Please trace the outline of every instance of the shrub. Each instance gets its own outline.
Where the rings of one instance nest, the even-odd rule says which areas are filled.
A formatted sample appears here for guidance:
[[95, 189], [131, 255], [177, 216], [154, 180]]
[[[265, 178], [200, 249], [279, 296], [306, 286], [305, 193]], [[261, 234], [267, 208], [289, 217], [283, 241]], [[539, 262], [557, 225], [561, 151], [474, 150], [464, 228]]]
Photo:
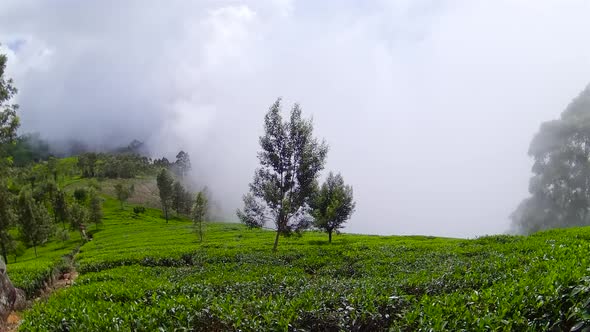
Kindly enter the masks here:
[[87, 199], [88, 195], [88, 191], [84, 188], [77, 188], [74, 192], [74, 198], [80, 203], [84, 203]]

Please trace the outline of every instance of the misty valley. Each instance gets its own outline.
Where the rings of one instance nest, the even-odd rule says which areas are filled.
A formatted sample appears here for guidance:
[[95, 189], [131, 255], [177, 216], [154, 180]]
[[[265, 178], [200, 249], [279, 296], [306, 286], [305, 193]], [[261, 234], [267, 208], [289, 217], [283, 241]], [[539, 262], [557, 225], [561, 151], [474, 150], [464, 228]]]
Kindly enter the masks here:
[[134, 2], [57, 0], [44, 2], [35, 0], [0, 2], [0, 331], [551, 331], [590, 332], [590, 84], [590, 47], [585, 42], [590, 26], [590, 5], [587, 1], [539, 2], [326, 1], [280, 0]]

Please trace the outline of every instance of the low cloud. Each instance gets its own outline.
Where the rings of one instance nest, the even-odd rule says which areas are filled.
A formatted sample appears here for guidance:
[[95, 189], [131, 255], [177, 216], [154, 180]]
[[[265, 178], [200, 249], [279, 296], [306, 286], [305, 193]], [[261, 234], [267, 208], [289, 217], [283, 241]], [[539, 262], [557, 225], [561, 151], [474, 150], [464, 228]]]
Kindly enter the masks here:
[[169, 1], [51, 1], [8, 0], [0, 4], [0, 40], [3, 52], [8, 54], [10, 73], [18, 85], [24, 131], [39, 131], [43, 136], [60, 141], [74, 137], [99, 146], [124, 144], [136, 138], [147, 142], [154, 154], [172, 157], [182, 148], [191, 154], [196, 179], [210, 187], [231, 219], [256, 167], [257, 144], [265, 111], [281, 95], [287, 106], [299, 101], [306, 116], [313, 116], [317, 135], [331, 144], [327, 169], [342, 172], [344, 179], [354, 187], [358, 210], [345, 231], [387, 234], [426, 234], [467, 237], [505, 231], [508, 227], [508, 216], [527, 192], [531, 162], [525, 152], [541, 121], [557, 117], [570, 100], [590, 81], [590, 45], [585, 42], [590, 26], [587, 16], [590, 8], [588, 1], [360, 1]]

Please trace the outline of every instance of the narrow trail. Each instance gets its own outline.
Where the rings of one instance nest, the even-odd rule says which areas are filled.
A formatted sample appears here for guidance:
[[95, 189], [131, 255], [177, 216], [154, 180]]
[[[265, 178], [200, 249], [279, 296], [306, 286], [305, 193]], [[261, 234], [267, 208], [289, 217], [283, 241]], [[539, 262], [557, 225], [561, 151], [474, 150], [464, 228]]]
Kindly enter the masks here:
[[76, 271], [74, 263], [75, 257], [78, 253], [81, 247], [77, 247], [73, 252], [62, 258], [68, 262], [68, 270], [64, 272], [60, 272], [57, 276], [48, 280], [47, 286], [39, 292], [38, 296], [32, 299], [27, 299], [27, 305], [25, 309], [20, 311], [12, 311], [7, 320], [5, 326], [0, 326], [0, 332], [17, 332], [22, 321], [23, 312], [30, 308], [35, 303], [46, 300], [49, 298], [52, 293], [60, 289], [70, 287], [78, 276], [78, 272]]

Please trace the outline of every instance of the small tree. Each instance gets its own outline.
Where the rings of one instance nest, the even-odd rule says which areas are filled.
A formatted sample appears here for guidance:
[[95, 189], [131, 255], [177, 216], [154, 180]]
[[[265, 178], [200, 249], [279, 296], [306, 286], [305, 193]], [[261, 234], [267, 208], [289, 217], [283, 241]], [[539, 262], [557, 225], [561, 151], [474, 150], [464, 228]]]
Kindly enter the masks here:
[[95, 224], [97, 228], [102, 224], [103, 213], [102, 206], [103, 201], [96, 191], [97, 190], [91, 189], [89, 196], [89, 221]]
[[17, 258], [23, 255], [26, 251], [26, 245], [20, 241], [14, 241], [14, 240], [10, 242], [10, 247], [9, 252], [14, 258], [14, 262], [16, 263], [17, 262]]
[[63, 242], [65, 242], [69, 240], [70, 239], [70, 235], [69, 231], [65, 229], [61, 229], [56, 231], [56, 237]]
[[193, 210], [192, 215], [195, 228], [199, 235], [200, 241], [203, 242], [203, 231], [202, 224], [205, 220], [207, 216], [208, 212], [208, 200], [204, 192], [202, 191], [197, 193], [194, 206], [193, 205]]
[[53, 211], [55, 220], [55, 224], [61, 220], [64, 231], [66, 228], [66, 222], [69, 218], [69, 211], [67, 201], [66, 193], [62, 190], [57, 190], [54, 198], [53, 205]]
[[78, 157], [78, 167], [81, 169], [83, 177], [95, 177], [96, 173], [96, 167], [98, 159], [98, 154], [93, 152], [88, 153], [84, 153]]
[[172, 208], [179, 214], [183, 212], [184, 202], [186, 196], [185, 193], [186, 192], [184, 188], [180, 182], [176, 181], [175, 181], [173, 185], [172, 192]]
[[279, 234], [288, 235], [292, 232], [306, 229], [311, 225], [308, 217], [309, 207], [309, 200], [314, 191], [319, 172], [323, 169], [328, 149], [327, 145], [313, 137], [313, 128], [312, 121], [303, 119], [299, 105], [295, 104], [291, 111], [290, 121], [282, 122], [280, 100], [279, 98], [270, 108], [265, 117], [265, 135], [259, 138], [262, 150], [258, 155], [261, 166], [255, 173], [253, 181], [250, 185], [250, 192], [244, 196], [244, 210], [237, 210], [237, 215], [243, 223], [250, 227], [261, 227], [271, 220], [277, 230], [273, 250], [277, 249]]
[[85, 231], [88, 220], [88, 213], [87, 209], [83, 206], [77, 203], [72, 203], [70, 210], [70, 221], [72, 230], [76, 230], [80, 233], [82, 240], [86, 239], [86, 235]]
[[87, 200], [88, 196], [88, 191], [84, 188], [76, 188], [74, 192], [74, 197], [78, 203], [83, 204], [85, 204]]
[[21, 190], [19, 195], [17, 204], [19, 215], [19, 227], [21, 236], [26, 243], [30, 244], [34, 247], [35, 255], [37, 258], [37, 253], [36, 249], [38, 245], [42, 244], [48, 239], [51, 234], [51, 224], [50, 217], [44, 205], [34, 201], [29, 190]]
[[45, 184], [45, 190], [48, 196], [49, 200], [49, 202], [52, 202], [58, 189], [58, 187], [55, 181], [51, 180], [48, 180]]
[[58, 168], [59, 162], [58, 164], [58, 159], [52, 156], [50, 156], [47, 162], [47, 171], [49, 175], [53, 177], [53, 181], [58, 184]]
[[190, 192], [186, 189], [183, 194], [182, 203], [182, 205], [181, 209], [184, 214], [189, 215], [191, 214], [194, 202], [194, 194]]
[[172, 204], [173, 194], [173, 183], [174, 181], [172, 177], [166, 169], [162, 169], [157, 176], [157, 186], [159, 191], [159, 195], [166, 221], [168, 224], [169, 216], [169, 210]]
[[353, 200], [353, 191], [351, 186], [345, 185], [341, 174], [334, 175], [330, 172], [325, 182], [324, 182], [312, 201], [312, 215], [314, 218], [314, 226], [327, 232], [329, 236], [329, 242], [331, 243], [333, 231], [342, 228], [344, 223], [349, 219], [355, 208], [355, 203]]
[[121, 209], [124, 209], [124, 203], [131, 197], [134, 192], [134, 185], [128, 186], [124, 186], [123, 184], [119, 183], [114, 186], [114, 187], [117, 199], [119, 200], [121, 207]]
[[178, 171], [178, 174], [182, 177], [180, 178], [184, 178], [186, 174], [190, 171], [191, 167], [191, 163], [189, 154], [183, 151], [181, 151], [177, 154], [176, 159], [175, 166]]

